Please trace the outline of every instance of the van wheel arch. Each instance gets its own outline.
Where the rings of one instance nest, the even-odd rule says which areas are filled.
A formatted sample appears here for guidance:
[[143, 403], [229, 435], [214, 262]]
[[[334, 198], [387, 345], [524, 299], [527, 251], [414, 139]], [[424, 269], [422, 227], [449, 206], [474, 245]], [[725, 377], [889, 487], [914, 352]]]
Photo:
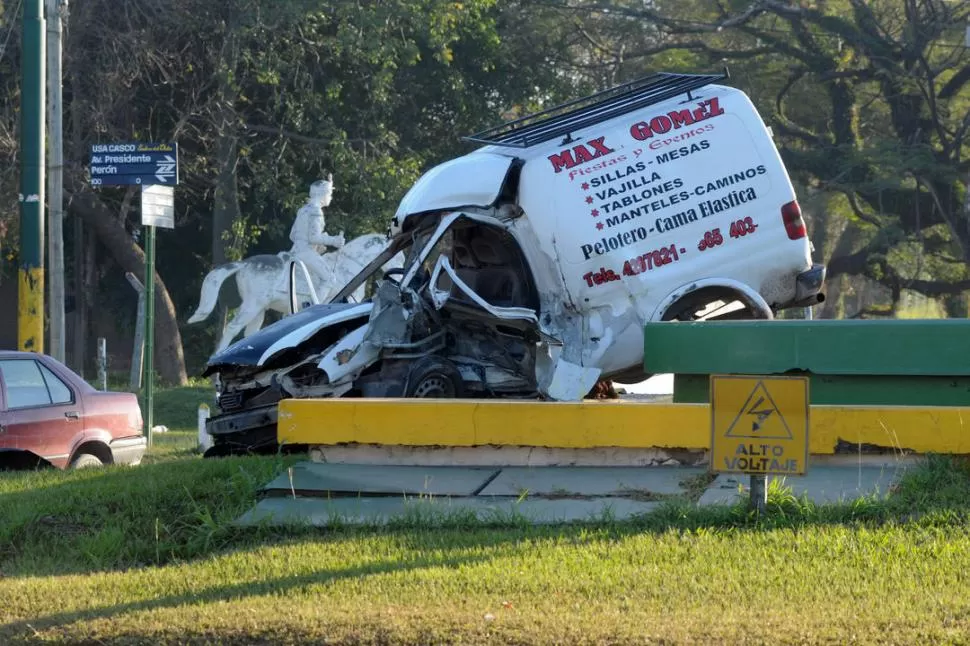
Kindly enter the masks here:
[[719, 301], [729, 304], [738, 301], [745, 307], [741, 310], [737, 310], [718, 316], [700, 317], [704, 320], [774, 319], [773, 310], [761, 295], [751, 287], [738, 281], [712, 279], [688, 284], [668, 295], [657, 309], [653, 321], [684, 321], [697, 320], [696, 313], [703, 310], [706, 305]]

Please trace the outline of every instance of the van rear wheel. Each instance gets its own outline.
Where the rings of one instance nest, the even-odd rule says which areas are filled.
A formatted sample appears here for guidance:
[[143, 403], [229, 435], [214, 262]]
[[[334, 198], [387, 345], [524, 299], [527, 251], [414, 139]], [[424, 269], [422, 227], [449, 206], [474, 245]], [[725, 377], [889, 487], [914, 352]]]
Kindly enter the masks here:
[[685, 297], [671, 305], [662, 317], [661, 321], [680, 321], [684, 322], [703, 321], [749, 320], [766, 318], [766, 313], [753, 308], [735, 291], [723, 288], [706, 288], [698, 291]]

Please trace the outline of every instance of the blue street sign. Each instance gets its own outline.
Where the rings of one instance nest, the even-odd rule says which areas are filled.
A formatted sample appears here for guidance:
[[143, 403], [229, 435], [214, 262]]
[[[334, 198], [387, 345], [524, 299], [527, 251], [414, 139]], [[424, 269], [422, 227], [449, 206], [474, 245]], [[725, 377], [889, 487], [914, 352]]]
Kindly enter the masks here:
[[92, 186], [161, 185], [178, 185], [178, 155], [177, 144], [170, 143], [123, 142], [107, 144], [93, 144], [91, 148], [89, 168]]
[[169, 155], [152, 160], [148, 163], [118, 164], [91, 164], [91, 176], [116, 175], [152, 175], [158, 173], [164, 175], [174, 176], [176, 173], [176, 161]]

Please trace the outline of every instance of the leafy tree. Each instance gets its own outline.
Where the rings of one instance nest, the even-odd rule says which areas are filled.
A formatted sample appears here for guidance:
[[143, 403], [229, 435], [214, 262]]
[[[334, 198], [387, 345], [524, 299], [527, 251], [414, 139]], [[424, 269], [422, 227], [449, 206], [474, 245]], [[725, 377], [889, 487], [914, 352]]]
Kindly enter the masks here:
[[[91, 0], [73, 4], [64, 46], [65, 151], [69, 217], [80, 217], [103, 251], [84, 291], [90, 302], [131, 309], [132, 295], [121, 274], [145, 275], [135, 191], [119, 188], [91, 189], [87, 177], [88, 151], [91, 143], [124, 140], [178, 141], [181, 183], [176, 190], [176, 229], [158, 232], [158, 355], [156, 363], [165, 382], [186, 380], [186, 356], [197, 365], [211, 350], [213, 329], [183, 328], [178, 321], [195, 308], [203, 275], [215, 264], [256, 252], [274, 252], [288, 246], [287, 232], [310, 182], [332, 171], [337, 188], [327, 228], [352, 235], [384, 229], [400, 198], [425, 168], [468, 149], [458, 136], [495, 123], [506, 114], [565, 97], [572, 80], [559, 77], [553, 67], [524, 65], [540, 51], [552, 51], [551, 36], [528, 29], [522, 4], [488, 0], [357, 3], [298, 0], [173, 0], [163, 3], [146, 0]], [[0, 63], [0, 188], [15, 184], [17, 109], [19, 39], [16, 34]], [[2, 205], [0, 215], [15, 223], [17, 205]], [[119, 326], [132, 320], [119, 312]], [[182, 334], [190, 351], [183, 356]]]

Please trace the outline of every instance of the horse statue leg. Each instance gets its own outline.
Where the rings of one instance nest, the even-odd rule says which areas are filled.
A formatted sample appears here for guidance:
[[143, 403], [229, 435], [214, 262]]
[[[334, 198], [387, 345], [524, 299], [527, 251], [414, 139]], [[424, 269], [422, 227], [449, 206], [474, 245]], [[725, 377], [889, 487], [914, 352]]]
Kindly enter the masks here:
[[265, 268], [247, 266], [235, 276], [237, 288], [242, 302], [236, 313], [224, 328], [216, 352], [223, 352], [242, 331], [247, 337], [259, 330], [263, 323], [268, 304], [267, 300], [272, 294], [271, 286], [276, 277], [273, 272], [266, 272]]
[[259, 331], [264, 323], [266, 311], [263, 310], [253, 317], [246, 326], [244, 332], [244, 337], [247, 337]]
[[245, 301], [225, 327], [216, 352], [221, 352], [226, 349], [240, 332], [245, 332], [244, 336], [248, 336], [259, 329], [263, 322], [265, 311], [260, 304]]

